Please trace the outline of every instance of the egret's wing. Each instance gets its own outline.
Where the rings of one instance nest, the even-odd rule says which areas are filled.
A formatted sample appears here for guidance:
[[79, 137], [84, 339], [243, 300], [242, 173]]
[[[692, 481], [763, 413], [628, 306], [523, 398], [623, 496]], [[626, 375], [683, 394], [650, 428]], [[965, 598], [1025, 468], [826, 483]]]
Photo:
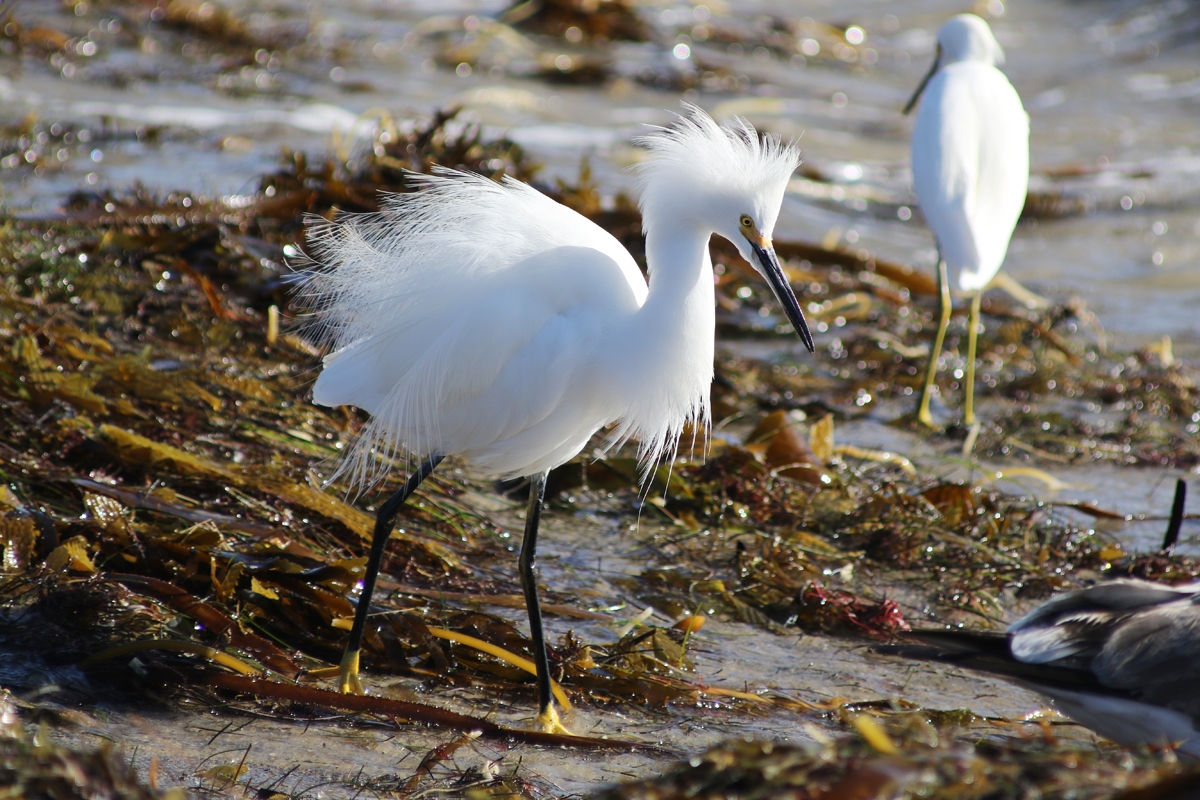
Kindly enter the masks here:
[[401, 325], [417, 326], [451, 308], [468, 306], [483, 279], [522, 269], [532, 256], [563, 245], [591, 248], [607, 256], [640, 304], [647, 294], [647, 285], [632, 257], [613, 236], [583, 216], [554, 201], [529, 186], [513, 180], [498, 183], [476, 175], [445, 170], [435, 175], [412, 178], [423, 186], [421, 191], [388, 197], [382, 212], [313, 225], [308, 232], [316, 266], [305, 271], [301, 296], [316, 312], [311, 326], [315, 337], [336, 351]]
[[1000, 71], [983, 64], [966, 62], [946, 66], [929, 83], [917, 115], [912, 144], [913, 182], [923, 213], [938, 242], [940, 254], [956, 278], [957, 288], [965, 290], [984, 288], [1002, 264], [1012, 232], [1023, 205], [1028, 178], [1028, 119], [1015, 92]]
[[[541, 284], [539, 279], [556, 277], [543, 270], [524, 269], [524, 263], [498, 277], [494, 275], [480, 276], [448, 298], [430, 296], [425, 304], [403, 306], [403, 312], [384, 305], [375, 312], [373, 323], [363, 336], [327, 356], [313, 389], [314, 402], [326, 406], [355, 405], [374, 415], [383, 415], [385, 406], [400, 390], [411, 392], [411, 382], [432, 393], [430, 401], [448, 405], [475, 396], [493, 383], [500, 370], [553, 318], [567, 309], [570, 299], [547, 296], [553, 284]], [[575, 261], [597, 252], [581, 248]]]
[[962, 83], [942, 70], [930, 81], [922, 98], [913, 133], [911, 155], [914, 187], [924, 216], [937, 241], [940, 255], [953, 270], [977, 269], [979, 256], [967, 209], [976, 188], [981, 121]]
[[1029, 120], [1017, 93], [1002, 73], [993, 68], [986, 68], [978, 89], [977, 100], [983, 120], [982, 131], [983, 136], [979, 153], [979, 183], [974, 202], [969, 212], [976, 235], [977, 247], [982, 260], [978, 288], [983, 288], [999, 270], [1007, 251], [1011, 237], [1023, 209], [1027, 193], [1029, 173]]
[[389, 325], [377, 324], [372, 332], [329, 356], [314, 388], [314, 400], [322, 405], [353, 404], [370, 411], [372, 420], [341, 468], [357, 482], [368, 483], [382, 476], [389, 458], [401, 452], [479, 452], [537, 426], [563, 404], [564, 393], [579, 390], [586, 378], [578, 370], [594, 361], [588, 350], [596, 346], [596, 321], [637, 311], [639, 300], [624, 278], [622, 268], [607, 255], [590, 247], [553, 247], [502, 270], [479, 274], [449, 301], [406, 308], [406, 314], [391, 314]]

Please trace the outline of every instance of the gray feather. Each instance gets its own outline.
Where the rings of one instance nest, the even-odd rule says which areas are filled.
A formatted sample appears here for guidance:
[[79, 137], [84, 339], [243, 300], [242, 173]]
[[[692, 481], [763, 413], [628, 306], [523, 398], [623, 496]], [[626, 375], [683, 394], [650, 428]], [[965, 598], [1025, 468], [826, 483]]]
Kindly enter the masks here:
[[1140, 580], [1120, 579], [1054, 597], [1008, 627], [1006, 648], [999, 635], [964, 631], [917, 631], [910, 635], [926, 646], [901, 645], [890, 648], [893, 654], [945, 662], [1002, 675], [1053, 698], [1063, 712], [1104, 735], [1124, 743], [1182, 741], [1181, 751], [1200, 758], [1200, 582], [1172, 587]]

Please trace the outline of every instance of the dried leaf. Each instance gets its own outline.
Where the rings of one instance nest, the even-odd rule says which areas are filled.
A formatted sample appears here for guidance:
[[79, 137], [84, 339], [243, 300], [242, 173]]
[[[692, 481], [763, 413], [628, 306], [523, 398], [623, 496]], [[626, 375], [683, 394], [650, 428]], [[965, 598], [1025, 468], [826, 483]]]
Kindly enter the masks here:
[[251, 590], [255, 593], [263, 596], [269, 599], [275, 600], [279, 600], [279, 594], [273, 590], [263, 585], [257, 578], [252, 576], [251, 581]]
[[88, 573], [96, 573], [96, 568], [89, 557], [87, 540], [81, 536], [77, 536], [64, 542], [53, 550], [46, 558], [46, 567], [52, 572], [67, 570]]
[[834, 455], [834, 424], [833, 415], [829, 414], [823, 417], [811, 426], [810, 433], [810, 449], [816, 459], [823, 464], [828, 463]]
[[17, 512], [11, 512], [0, 517], [0, 547], [3, 551], [3, 569], [14, 571], [23, 571], [31, 565], [35, 556], [38, 533], [35, 523], [30, 515]]

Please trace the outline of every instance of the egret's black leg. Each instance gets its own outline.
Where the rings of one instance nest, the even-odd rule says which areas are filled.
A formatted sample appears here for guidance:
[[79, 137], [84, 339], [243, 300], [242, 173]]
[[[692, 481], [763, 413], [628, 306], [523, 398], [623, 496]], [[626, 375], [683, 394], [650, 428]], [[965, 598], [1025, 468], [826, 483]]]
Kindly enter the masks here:
[[379, 509], [373, 534], [371, 548], [348, 644], [341, 665], [340, 689], [344, 693], [362, 694], [363, 690], [358, 677], [361, 645], [372, 596], [385, 548], [393, 527], [395, 518], [401, 506], [424, 479], [428, 477], [443, 459], [441, 455], [430, 455], [407, 480], [402, 488], [389, 498]]
[[525, 528], [519, 563], [519, 570], [527, 606], [534, 652], [539, 703], [538, 721], [548, 729], [561, 730], [553, 704], [549, 666], [537, 587], [536, 547], [538, 530], [544, 498], [547, 474], [541, 473], [530, 477], [530, 491]]

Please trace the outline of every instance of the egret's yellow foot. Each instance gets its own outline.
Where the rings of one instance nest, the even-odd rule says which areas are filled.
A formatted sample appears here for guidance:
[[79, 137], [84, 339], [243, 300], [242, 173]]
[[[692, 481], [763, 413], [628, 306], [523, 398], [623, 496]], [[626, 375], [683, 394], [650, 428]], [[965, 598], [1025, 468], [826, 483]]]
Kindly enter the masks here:
[[537, 728], [546, 733], [573, 736], [576, 735], [563, 725], [560, 720], [556, 707], [552, 703], [538, 714], [534, 721]]
[[934, 382], [936, 360], [935, 355], [931, 362], [926, 382], [923, 386], [921, 398], [917, 412], [917, 420], [924, 426], [930, 429], [936, 430], [940, 427], [934, 422], [931, 411], [931, 402], [934, 392], [939, 391]]
[[937, 427], [932, 418], [929, 399], [932, 392], [926, 391], [923, 395], [917, 416], [918, 421], [925, 426], [932, 429]]
[[340, 666], [340, 676], [339, 689], [344, 694], [364, 695], [365, 691], [359, 679], [360, 650], [348, 650], [343, 657]]

